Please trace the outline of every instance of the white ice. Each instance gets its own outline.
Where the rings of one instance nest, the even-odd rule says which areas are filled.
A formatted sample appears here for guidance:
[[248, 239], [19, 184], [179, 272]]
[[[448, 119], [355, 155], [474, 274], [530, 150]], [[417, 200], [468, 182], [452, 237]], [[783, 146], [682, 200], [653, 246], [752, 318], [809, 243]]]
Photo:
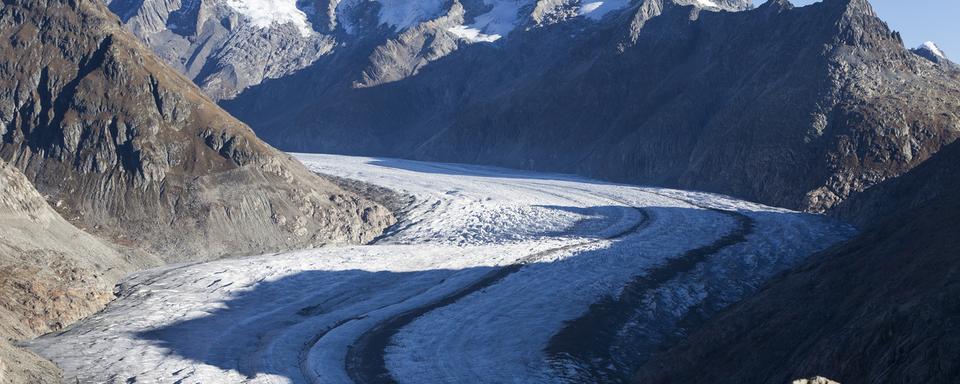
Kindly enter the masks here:
[[283, 25], [288, 23], [292, 24], [300, 31], [303, 36], [310, 36], [313, 32], [311, 25], [307, 19], [307, 15], [296, 6], [296, 0], [227, 0], [226, 4], [237, 12], [242, 15], [253, 25], [259, 28], [267, 29], [274, 25]]
[[[400, 331], [385, 355], [388, 369], [398, 382], [554, 382], [541, 350], [566, 320], [578, 317], [601, 296], [615, 294], [632, 277], [671, 258], [724, 236], [736, 225], [730, 217], [706, 208], [737, 210], [756, 219], [759, 229], [727, 258], [759, 267], [742, 271], [759, 281], [772, 271], [761, 268], [772, 260], [795, 262], [850, 235], [849, 227], [824, 218], [777, 209], [711, 194], [612, 184], [572, 176], [526, 172], [488, 167], [324, 155], [296, 155], [314, 171], [383, 186], [413, 198], [400, 223], [375, 245], [336, 247], [174, 266], [133, 274], [121, 283], [119, 297], [104, 310], [61, 332], [31, 341], [29, 347], [60, 365], [66, 382], [152, 382], [346, 383], [345, 355], [357, 337], [389, 317], [427, 304], [471, 284], [498, 266], [529, 260], [528, 265], [499, 282], [443, 308], [425, 314]], [[666, 305], [679, 311], [691, 305], [704, 287], [677, 286]], [[650, 216], [646, 222], [637, 207]]]
[[521, 10], [532, 3], [532, 0], [484, 0], [484, 4], [491, 10], [476, 16], [470, 25], [456, 26], [447, 30], [469, 42], [492, 42], [506, 36], [516, 28], [522, 20]]
[[711, 0], [697, 0], [700, 6], [705, 7], [719, 7], [716, 3]]
[[485, 34], [479, 29], [469, 27], [464, 25], [460, 25], [446, 29], [456, 36], [468, 42], [493, 42], [499, 40], [502, 36], [495, 34], [491, 35]]

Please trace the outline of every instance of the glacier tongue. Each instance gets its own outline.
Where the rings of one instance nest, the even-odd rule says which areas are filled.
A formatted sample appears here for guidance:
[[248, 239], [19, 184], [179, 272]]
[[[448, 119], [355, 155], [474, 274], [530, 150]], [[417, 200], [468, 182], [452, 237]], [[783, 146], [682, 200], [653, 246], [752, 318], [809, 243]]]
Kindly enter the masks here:
[[[544, 354], [544, 346], [568, 321], [578, 318], [600, 299], [617, 294], [636, 276], [641, 276], [688, 251], [716, 242], [737, 224], [720, 210], [738, 212], [755, 220], [758, 230], [737, 246], [708, 259], [698, 267], [650, 292], [650, 304], [636, 309], [636, 319], [671, 330], [671, 321], [710, 299], [734, 300], [758, 286], [769, 276], [850, 235], [850, 227], [826, 218], [777, 209], [709, 194], [619, 185], [564, 175], [534, 173], [488, 167], [321, 155], [298, 155], [314, 171], [371, 183], [413, 197], [396, 229], [372, 246], [335, 247], [166, 267], [129, 276], [120, 286], [119, 297], [108, 308], [63, 332], [33, 340], [27, 345], [63, 368], [65, 381], [96, 382], [241, 382], [252, 383], [311, 382], [348, 383], [357, 373], [347, 359], [363, 337], [396, 317], [434, 307], [399, 329], [387, 347], [367, 349], [397, 382], [563, 382], [567, 374]], [[515, 271], [446, 305], [435, 305], [483, 281], [491, 272]]]

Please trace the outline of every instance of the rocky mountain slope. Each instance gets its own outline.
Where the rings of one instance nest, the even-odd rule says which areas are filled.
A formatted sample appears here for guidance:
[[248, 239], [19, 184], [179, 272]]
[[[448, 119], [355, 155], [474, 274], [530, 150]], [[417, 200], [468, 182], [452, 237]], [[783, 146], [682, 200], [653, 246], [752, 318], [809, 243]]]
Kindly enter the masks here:
[[960, 227], [960, 144], [953, 144], [905, 176], [885, 182], [846, 204], [842, 211], [860, 223], [873, 223], [862, 235], [848, 243], [812, 258], [805, 265], [775, 280], [756, 296], [739, 304], [690, 334], [684, 342], [657, 357], [639, 372], [637, 383], [786, 382], [789, 378], [820, 375], [845, 383], [949, 383], [960, 377], [960, 365], [955, 357], [960, 353], [960, 300], [960, 283], [956, 249], [960, 246], [956, 230]]
[[[232, 41], [209, 49], [218, 52], [251, 39], [240, 36], [258, 25], [263, 36], [292, 36], [302, 42], [323, 35], [335, 42], [323, 56], [295, 65], [300, 69], [256, 77], [220, 103], [276, 146], [289, 150], [406, 157], [579, 173], [609, 179], [715, 191], [782, 206], [821, 212], [873, 185], [911, 169], [960, 135], [960, 79], [955, 71], [907, 51], [898, 35], [876, 16], [867, 0], [831, 0], [796, 8], [786, 0], [772, 0], [754, 9], [749, 1], [648, 0], [599, 2], [483, 0], [407, 2], [360, 0], [290, 4], [297, 18], [274, 13], [267, 23], [255, 0], [236, 0], [218, 11], [196, 13], [198, 23], [238, 19]], [[153, 7], [132, 13], [126, 25], [138, 32], [148, 15], [167, 14]], [[139, 32], [158, 52], [180, 47]], [[211, 46], [199, 34], [180, 57]], [[283, 50], [268, 44], [250, 53], [275, 52], [271, 59], [285, 62]], [[194, 79], [216, 97], [226, 95], [202, 77]], [[219, 58], [205, 60], [214, 68], [240, 68]], [[110, 7], [128, 10], [138, 2], [114, 0]], [[306, 35], [298, 35], [296, 26], [307, 26]]]
[[71, 225], [52, 209], [26, 178], [15, 168], [0, 160], [0, 264], [0, 382], [57, 382], [57, 370], [53, 365], [26, 351], [12, 346], [9, 341], [31, 338], [44, 333], [58, 330], [75, 321], [98, 310], [112, 298], [113, 283], [132, 270], [158, 264], [158, 260], [135, 253], [122, 254], [109, 245]]
[[313, 31], [307, 24], [307, 14], [292, 5], [281, 2], [256, 4], [242, 1], [209, 1], [191, 0], [175, 1], [153, 0], [114, 0], [107, 2], [111, 10], [119, 16], [129, 29], [151, 45], [162, 59], [201, 85], [211, 95], [218, 98], [230, 97], [250, 85], [258, 84], [264, 79], [280, 77], [307, 66], [332, 50], [336, 42], [332, 35]]
[[888, 180], [879, 186], [843, 203], [835, 209], [835, 214], [847, 221], [867, 229], [895, 214], [904, 214], [918, 209], [934, 201], [947, 199], [955, 194], [960, 187], [960, 142], [948, 146], [932, 158], [904, 176]]
[[225, 255], [240, 255], [345, 242], [366, 242], [379, 234], [393, 219], [384, 208], [313, 175], [296, 161], [259, 140], [248, 127], [225, 113], [187, 79], [155, 58], [99, 1], [19, 0], [5, 3], [0, 15], [0, 156], [21, 170], [60, 213], [79, 227], [122, 245], [137, 246], [170, 261], [194, 260]]

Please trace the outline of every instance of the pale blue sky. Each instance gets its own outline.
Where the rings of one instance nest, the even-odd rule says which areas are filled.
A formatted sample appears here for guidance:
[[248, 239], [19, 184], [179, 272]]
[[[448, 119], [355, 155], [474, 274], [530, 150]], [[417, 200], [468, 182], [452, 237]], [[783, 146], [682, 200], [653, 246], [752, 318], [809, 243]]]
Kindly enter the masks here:
[[[951, 60], [958, 61], [960, 57], [960, 0], [870, 0], [878, 15], [894, 29], [900, 32], [905, 44], [910, 48], [914, 48], [926, 41], [933, 41], [940, 47]], [[817, 2], [813, 0], [790, 0], [797, 6], [805, 5]], [[767, 0], [753, 0], [756, 5], [763, 4]]]

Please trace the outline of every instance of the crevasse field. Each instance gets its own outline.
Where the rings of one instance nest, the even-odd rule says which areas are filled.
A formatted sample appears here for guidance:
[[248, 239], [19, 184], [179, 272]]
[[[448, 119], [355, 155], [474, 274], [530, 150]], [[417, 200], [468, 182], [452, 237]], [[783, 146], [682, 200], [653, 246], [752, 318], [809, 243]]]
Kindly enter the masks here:
[[[28, 347], [63, 367], [66, 382], [212, 383], [217, 382], [282, 383], [335, 383], [368, 382], [434, 383], [580, 382], [628, 371], [636, 358], [676, 331], [687, 313], [720, 309], [759, 287], [764, 281], [810, 255], [854, 234], [852, 228], [826, 218], [772, 208], [711, 194], [612, 184], [570, 176], [524, 172], [486, 167], [326, 155], [296, 155], [315, 171], [385, 187], [411, 198], [398, 224], [372, 245], [325, 248], [166, 267], [131, 275], [118, 286], [118, 298], [105, 309], [65, 330], [29, 342]], [[593, 304], [605, 298], [615, 307], [630, 284], [642, 287], [640, 298], [616, 309], [615, 337], [578, 339], [603, 356], [598, 360], [562, 352], [565, 344], [554, 338], [574, 320], [587, 316]]]

